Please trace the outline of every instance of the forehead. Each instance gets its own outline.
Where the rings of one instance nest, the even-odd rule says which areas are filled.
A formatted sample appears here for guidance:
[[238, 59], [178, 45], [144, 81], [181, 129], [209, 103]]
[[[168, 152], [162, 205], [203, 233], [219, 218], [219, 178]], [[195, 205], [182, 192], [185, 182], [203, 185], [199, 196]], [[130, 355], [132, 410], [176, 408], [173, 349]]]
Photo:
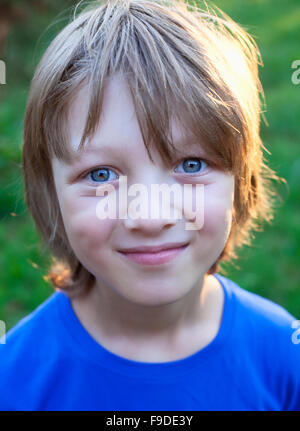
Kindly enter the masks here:
[[[106, 155], [116, 155], [122, 153], [132, 156], [133, 152], [140, 151], [145, 151], [141, 132], [135, 111], [134, 105], [130, 91], [125, 79], [119, 75], [108, 77], [104, 85], [103, 102], [102, 109], [97, 127], [91, 140], [85, 144], [82, 150], [78, 150], [80, 142], [84, 129], [87, 118], [89, 97], [87, 86], [84, 86], [77, 92], [69, 106], [68, 119], [68, 127], [69, 141], [71, 149], [76, 158], [82, 157], [86, 154], [100, 153]], [[170, 138], [178, 150], [189, 148], [190, 149], [199, 149], [199, 144], [192, 135], [187, 133], [180, 121], [175, 116], [171, 118], [171, 134]]]

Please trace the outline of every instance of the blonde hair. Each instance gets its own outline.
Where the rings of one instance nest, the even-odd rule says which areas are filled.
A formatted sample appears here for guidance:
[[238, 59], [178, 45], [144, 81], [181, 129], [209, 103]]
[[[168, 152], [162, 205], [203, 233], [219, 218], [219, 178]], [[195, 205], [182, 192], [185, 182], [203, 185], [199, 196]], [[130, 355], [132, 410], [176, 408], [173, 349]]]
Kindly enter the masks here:
[[27, 205], [42, 236], [54, 257], [54, 265], [47, 276], [55, 287], [66, 291], [70, 297], [93, 285], [94, 278], [75, 256], [70, 246], [64, 227], [52, 175], [51, 158], [56, 157], [67, 162], [71, 158], [67, 129], [68, 111], [73, 98], [84, 83], [89, 85], [89, 111], [80, 147], [93, 135], [101, 113], [105, 80], [115, 73], [120, 73], [126, 77], [133, 100], [144, 143], [151, 160], [150, 144], [155, 145], [166, 164], [171, 161], [173, 144], [170, 140], [170, 119], [174, 114], [187, 130], [197, 138], [215, 165], [235, 176], [235, 192], [232, 227], [224, 250], [206, 274], [217, 272], [220, 264], [237, 258], [236, 249], [245, 244], [251, 245], [252, 231], [261, 230], [259, 221], [272, 221], [275, 191], [271, 180], [282, 181], [264, 162], [263, 145], [260, 136], [260, 117], [264, 96], [258, 73], [258, 65], [262, 64], [259, 50], [253, 37], [218, 8], [205, 10], [180, 0], [116, 0], [107, 2], [99, 1], [90, 4], [57, 35], [45, 52], [32, 79], [24, 120], [23, 164]]

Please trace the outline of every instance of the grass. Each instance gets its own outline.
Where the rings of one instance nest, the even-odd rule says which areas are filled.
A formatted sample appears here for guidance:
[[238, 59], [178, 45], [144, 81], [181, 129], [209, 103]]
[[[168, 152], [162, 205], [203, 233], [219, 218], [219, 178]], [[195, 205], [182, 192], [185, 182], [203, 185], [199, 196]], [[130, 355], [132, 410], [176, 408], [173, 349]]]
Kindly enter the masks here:
[[[300, 85], [294, 85], [291, 81], [292, 70], [291, 65], [295, 59], [300, 59], [300, 5], [298, 0], [259, 0], [238, 2], [231, 0], [214, 1], [214, 3], [250, 32], [255, 38], [261, 51], [264, 66], [259, 70], [265, 93], [267, 106], [266, 117], [269, 125], [262, 124], [261, 132], [264, 145], [271, 154], [264, 154], [268, 162], [278, 175], [287, 179], [288, 186], [280, 186], [278, 192], [281, 197], [273, 222], [265, 227], [264, 231], [257, 233], [252, 247], [246, 247], [241, 250], [237, 268], [233, 266], [226, 266], [230, 278], [244, 288], [275, 301], [299, 318], [300, 314], [300, 226], [299, 222], [300, 206], [300, 124]], [[39, 58], [51, 39], [64, 24], [62, 17], [68, 14], [67, 8], [76, 3], [55, 1], [42, 12], [33, 8], [26, 11], [26, 19], [11, 30], [3, 57], [7, 66], [7, 84], [0, 86], [0, 117], [1, 121], [0, 138], [0, 172], [2, 186], [0, 196], [0, 242], [2, 246], [0, 257], [1, 266], [0, 277], [0, 319], [5, 321], [7, 329], [11, 328], [17, 321], [37, 307], [41, 302], [52, 294], [53, 290], [43, 278], [49, 262], [49, 255], [42, 252], [32, 221], [27, 213], [24, 202], [20, 163], [21, 156], [23, 117], [30, 81]], [[47, 29], [52, 22], [57, 23]]]

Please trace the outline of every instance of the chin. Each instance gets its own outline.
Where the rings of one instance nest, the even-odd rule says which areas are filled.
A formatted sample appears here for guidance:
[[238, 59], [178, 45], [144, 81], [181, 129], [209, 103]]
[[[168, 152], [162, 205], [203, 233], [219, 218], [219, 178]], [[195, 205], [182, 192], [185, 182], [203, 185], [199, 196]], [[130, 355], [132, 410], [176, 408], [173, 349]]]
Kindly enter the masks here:
[[135, 289], [130, 292], [122, 293], [124, 292], [118, 292], [123, 298], [129, 302], [133, 303], [137, 305], [146, 306], [152, 306], [165, 305], [173, 303], [179, 300], [184, 297], [187, 292], [183, 291], [174, 290], [174, 287], [166, 286], [160, 285], [158, 289], [153, 289], [153, 286], [146, 289], [144, 285], [142, 289]]

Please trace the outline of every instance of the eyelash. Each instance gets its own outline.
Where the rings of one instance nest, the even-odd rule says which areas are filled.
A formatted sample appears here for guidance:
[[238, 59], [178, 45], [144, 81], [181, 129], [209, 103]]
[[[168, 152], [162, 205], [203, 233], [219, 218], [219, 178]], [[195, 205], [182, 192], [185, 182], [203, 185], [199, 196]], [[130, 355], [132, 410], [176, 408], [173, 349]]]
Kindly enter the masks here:
[[[84, 180], [85, 179], [87, 178], [89, 179], [93, 182], [101, 184], [106, 183], [113, 181], [117, 180], [115, 179], [111, 180], [107, 180], [102, 182], [93, 181], [90, 176], [95, 171], [103, 169], [109, 171], [114, 171], [108, 167], [104, 166], [100, 166], [89, 171], [82, 176]], [[204, 159], [197, 157], [190, 156], [192, 157], [184, 158], [180, 163], [179, 161], [179, 165], [184, 162], [190, 160], [197, 160], [201, 162], [201, 168], [203, 163], [204, 162], [207, 167], [211, 165]], [[202, 172], [201, 171], [199, 172], [190, 172], [192, 173], [184, 172], [181, 174], [185, 175], [190, 176], [194, 174], [197, 175], [198, 175]], [[178, 164], [176, 165], [177, 167], [178, 165]]]

